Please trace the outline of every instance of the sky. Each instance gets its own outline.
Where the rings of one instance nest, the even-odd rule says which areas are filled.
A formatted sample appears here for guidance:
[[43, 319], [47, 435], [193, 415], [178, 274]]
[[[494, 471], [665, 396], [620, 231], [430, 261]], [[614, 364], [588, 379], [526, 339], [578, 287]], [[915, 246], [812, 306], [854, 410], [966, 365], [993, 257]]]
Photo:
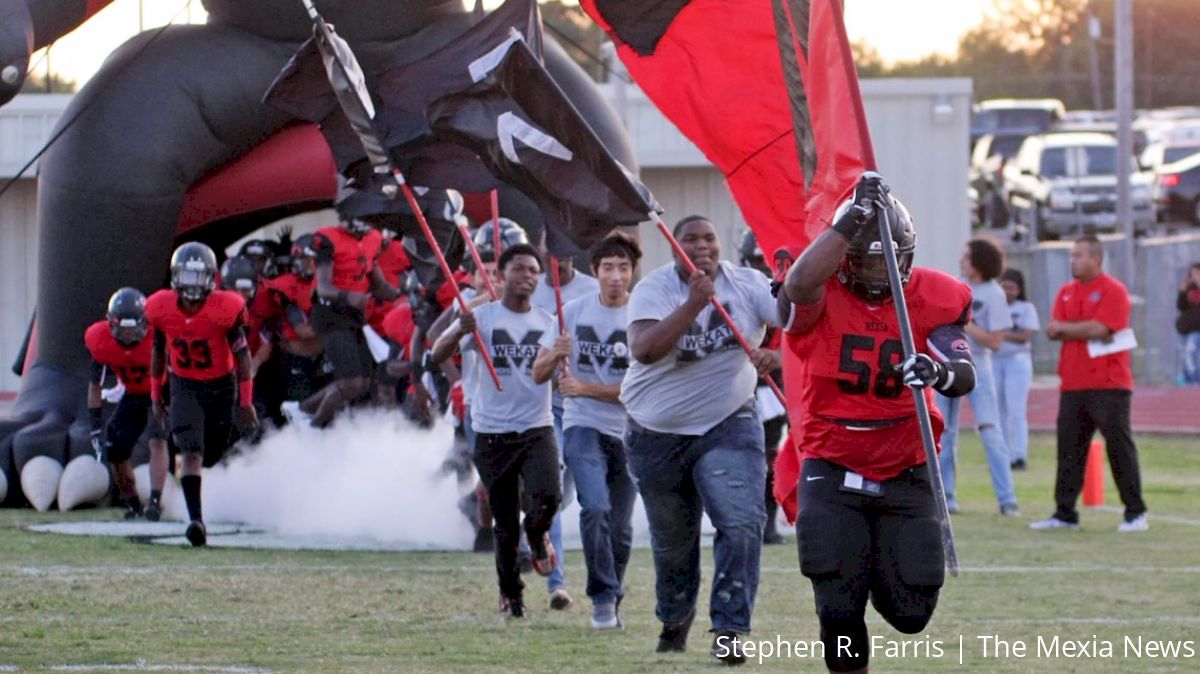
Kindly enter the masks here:
[[[847, 31], [852, 42], [863, 38], [876, 47], [886, 61], [899, 61], [915, 59], [932, 52], [952, 54], [961, 35], [978, 23], [992, 6], [992, 0], [845, 0]], [[74, 32], [60, 39], [50, 52], [49, 67], [60, 76], [82, 84], [100, 67], [105, 56], [139, 30], [139, 4], [143, 7], [142, 24], [146, 29], [158, 27], [174, 19], [176, 23], [203, 22], [205, 16], [200, 0], [116, 0]], [[38, 74], [44, 74], [47, 65], [44, 59], [35, 67]], [[501, 0], [484, 0], [487, 7], [499, 5]], [[40, 53], [35, 55], [33, 61], [39, 61]]]

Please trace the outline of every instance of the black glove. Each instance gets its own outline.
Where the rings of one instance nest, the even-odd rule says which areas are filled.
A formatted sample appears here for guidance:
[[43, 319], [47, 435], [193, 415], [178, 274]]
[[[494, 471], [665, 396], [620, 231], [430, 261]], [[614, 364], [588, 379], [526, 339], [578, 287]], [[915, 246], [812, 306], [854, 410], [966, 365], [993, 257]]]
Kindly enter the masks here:
[[97, 461], [102, 463], [104, 455], [104, 448], [103, 431], [100, 429], [93, 429], [90, 434], [90, 442]]
[[902, 363], [901, 370], [904, 376], [904, 384], [912, 388], [922, 388], [934, 386], [945, 377], [946, 369], [944, 365], [935, 361], [926, 354], [918, 353], [910, 356]]
[[869, 171], [864, 173], [856, 186], [852, 204], [837, 222], [833, 224], [832, 228], [847, 239], [852, 240], [864, 224], [868, 222], [875, 213], [876, 205], [882, 203], [885, 196], [889, 190], [883, 182], [883, 177], [875, 172]]

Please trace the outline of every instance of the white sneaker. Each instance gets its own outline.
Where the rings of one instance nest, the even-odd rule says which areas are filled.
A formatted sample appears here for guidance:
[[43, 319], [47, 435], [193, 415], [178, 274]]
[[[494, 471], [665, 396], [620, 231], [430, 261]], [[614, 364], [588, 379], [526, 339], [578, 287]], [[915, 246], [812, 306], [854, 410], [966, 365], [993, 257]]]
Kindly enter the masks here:
[[1034, 521], [1029, 525], [1031, 529], [1036, 530], [1065, 529], [1078, 529], [1079, 524], [1065, 521], [1053, 516], [1043, 520]]
[[599, 630], [620, 629], [624, 627], [617, 612], [615, 602], [608, 603], [600, 603], [594, 605], [591, 626], [595, 629]]
[[1142, 513], [1130, 521], [1123, 522], [1117, 527], [1117, 531], [1122, 533], [1135, 532], [1143, 532], [1149, 530], [1147, 515]]

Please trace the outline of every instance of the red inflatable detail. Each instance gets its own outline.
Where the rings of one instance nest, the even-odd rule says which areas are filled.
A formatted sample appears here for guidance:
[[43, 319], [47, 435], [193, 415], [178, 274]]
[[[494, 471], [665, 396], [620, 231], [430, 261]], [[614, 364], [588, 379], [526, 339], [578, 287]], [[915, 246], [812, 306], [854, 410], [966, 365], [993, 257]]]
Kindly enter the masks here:
[[285, 127], [242, 156], [220, 167], [191, 186], [186, 194], [176, 231], [178, 235], [219, 219], [291, 204], [320, 200], [332, 201], [336, 194], [336, 168], [328, 146], [318, 128], [311, 123]]

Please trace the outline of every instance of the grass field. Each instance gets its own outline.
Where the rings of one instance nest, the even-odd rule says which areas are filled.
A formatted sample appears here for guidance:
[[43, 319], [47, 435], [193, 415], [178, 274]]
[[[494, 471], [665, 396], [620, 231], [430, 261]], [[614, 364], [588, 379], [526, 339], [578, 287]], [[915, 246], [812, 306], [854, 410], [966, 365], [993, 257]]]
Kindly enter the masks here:
[[[464, 553], [283, 552], [151, 546], [123, 540], [30, 533], [23, 528], [33, 523], [98, 517], [97, 512], [64, 514], [0, 510], [0, 671], [203, 671], [380, 672], [494, 670], [613, 672], [638, 671], [715, 671], [722, 667], [708, 656], [707, 620], [696, 619], [688, 653], [669, 657], [653, 654], [658, 625], [653, 616], [653, 576], [648, 549], [636, 550], [628, 572], [623, 632], [595, 633], [588, 627], [589, 606], [584, 595], [582, 554], [568, 551], [568, 578], [577, 603], [562, 613], [546, 610], [540, 578], [529, 581], [530, 618], [515, 624], [495, 617], [496, 591], [491, 556]], [[1024, 518], [1004, 520], [997, 515], [978, 439], [966, 435], [960, 457], [960, 514], [953, 520], [964, 572], [945, 586], [937, 613], [926, 634], [904, 638], [940, 644], [943, 657], [889, 657], [885, 648], [875, 652], [874, 671], [1081, 672], [1200, 671], [1200, 440], [1140, 437], [1144, 489], [1152, 515], [1149, 533], [1116, 534], [1119, 510], [1084, 510], [1082, 530], [1071, 532], [1032, 532], [1027, 522], [1050, 514], [1054, 451], [1051, 437], [1034, 437], [1030, 471], [1015, 475]], [[754, 624], [756, 639], [793, 642], [818, 639], [810, 588], [798, 571], [792, 536], [788, 545], [766, 548]], [[1037, 654], [1038, 637], [1113, 643], [1112, 657], [1050, 658]], [[1125, 637], [1192, 642], [1192, 657], [1138, 658], [1124, 651]], [[983, 658], [980, 634], [1028, 643], [1027, 658]], [[768, 659], [760, 667], [768, 670], [825, 671], [820, 659]], [[871, 633], [890, 639], [902, 638], [868, 611]], [[1109, 478], [1107, 503], [1119, 504]], [[707, 587], [702, 592], [701, 618], [706, 615]], [[711, 551], [704, 551], [704, 565], [711, 569]]]

